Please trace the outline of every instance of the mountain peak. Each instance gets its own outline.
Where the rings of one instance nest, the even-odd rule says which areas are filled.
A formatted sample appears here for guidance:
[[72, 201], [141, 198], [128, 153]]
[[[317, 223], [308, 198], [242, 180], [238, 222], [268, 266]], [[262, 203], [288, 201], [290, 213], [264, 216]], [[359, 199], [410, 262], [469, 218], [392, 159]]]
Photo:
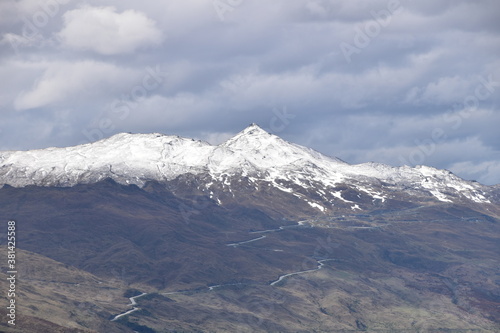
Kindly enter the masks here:
[[243, 130], [222, 144], [221, 146], [226, 147], [230, 147], [234, 148], [238, 147], [243, 149], [244, 147], [251, 148], [262, 147], [263, 143], [268, 143], [274, 139], [279, 139], [278, 137], [267, 132], [257, 125], [257, 124], [253, 123], [247, 127]]
[[236, 135], [271, 135], [271, 134], [267, 132], [258, 125], [256, 123], [252, 123], [242, 131]]

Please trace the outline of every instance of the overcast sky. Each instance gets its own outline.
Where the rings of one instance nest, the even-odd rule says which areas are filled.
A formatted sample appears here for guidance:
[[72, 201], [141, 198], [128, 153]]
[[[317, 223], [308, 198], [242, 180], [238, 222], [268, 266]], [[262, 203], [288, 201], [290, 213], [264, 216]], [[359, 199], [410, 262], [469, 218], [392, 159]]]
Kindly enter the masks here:
[[195, 0], [133, 1], [129, 0], [1, 0], [0, 8], [0, 150], [32, 149], [86, 143], [121, 132], [158, 132], [198, 138], [218, 144], [254, 122], [285, 139], [353, 163], [375, 161], [396, 166], [424, 164], [449, 170], [466, 179], [474, 179], [486, 184], [500, 184], [500, 1], [495, 0]]

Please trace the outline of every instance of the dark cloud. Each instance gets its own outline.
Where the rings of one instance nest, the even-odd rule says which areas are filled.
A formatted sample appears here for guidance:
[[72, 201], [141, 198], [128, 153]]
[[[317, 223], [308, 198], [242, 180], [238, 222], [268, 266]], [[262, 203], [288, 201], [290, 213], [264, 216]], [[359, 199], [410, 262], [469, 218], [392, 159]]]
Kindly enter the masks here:
[[310, 0], [172, 1], [138, 3], [131, 0], [82, 1], [54, 0], [43, 4], [37, 0], [0, 2], [0, 73], [4, 79], [0, 84], [0, 149], [27, 149], [71, 145], [91, 141], [120, 132], [161, 132], [195, 137], [219, 143], [253, 122], [282, 137], [354, 163], [374, 161], [395, 165], [420, 163], [451, 170], [462, 176], [490, 184], [500, 182], [499, 109], [500, 93], [500, 26], [497, 21], [500, 4], [496, 0], [466, 1], [357, 0], [353, 1]]

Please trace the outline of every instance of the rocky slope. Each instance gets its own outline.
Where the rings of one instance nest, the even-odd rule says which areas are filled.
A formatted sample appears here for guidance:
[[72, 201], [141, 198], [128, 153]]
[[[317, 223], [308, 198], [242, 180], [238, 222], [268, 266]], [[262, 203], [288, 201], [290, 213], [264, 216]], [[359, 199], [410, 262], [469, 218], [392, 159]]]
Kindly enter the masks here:
[[365, 210], [395, 201], [418, 202], [436, 201], [450, 203], [490, 204], [498, 202], [498, 190], [475, 182], [466, 181], [447, 171], [424, 166], [410, 167], [393, 167], [376, 163], [351, 165], [336, 158], [330, 158], [311, 149], [290, 143], [266, 132], [254, 124], [217, 147], [201, 141], [159, 134], [120, 134], [94, 143], [66, 148], [52, 148], [29, 151], [0, 151], [0, 186], [7, 184], [18, 188], [31, 185], [69, 187], [79, 184], [92, 184], [109, 177], [120, 184], [133, 184], [143, 187], [149, 180], [172, 185], [177, 188], [189, 178], [193, 181], [197, 190], [209, 194], [210, 198], [222, 206], [235, 197], [237, 201], [246, 198], [250, 192], [258, 192], [264, 188], [301, 206], [308, 205], [318, 213], [329, 213], [340, 210]]

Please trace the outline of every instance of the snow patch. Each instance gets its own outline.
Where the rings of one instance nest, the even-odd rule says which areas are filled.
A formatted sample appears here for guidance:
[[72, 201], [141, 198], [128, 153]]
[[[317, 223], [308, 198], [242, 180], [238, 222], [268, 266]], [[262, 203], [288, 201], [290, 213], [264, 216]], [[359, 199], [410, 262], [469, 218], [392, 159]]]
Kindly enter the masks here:
[[326, 210], [326, 208], [316, 203], [312, 202], [306, 200], [306, 201], [311, 207], [316, 208], [323, 212], [327, 211]]
[[332, 195], [339, 199], [340, 199], [345, 202], [348, 203], [355, 203], [352, 201], [350, 201], [342, 197], [341, 193], [343, 192], [340, 191], [336, 191], [338, 192], [332, 192]]
[[443, 202], [453, 202], [453, 201], [446, 198], [446, 197], [447, 196], [440, 192], [435, 190], [432, 190], [429, 192], [439, 200]]

